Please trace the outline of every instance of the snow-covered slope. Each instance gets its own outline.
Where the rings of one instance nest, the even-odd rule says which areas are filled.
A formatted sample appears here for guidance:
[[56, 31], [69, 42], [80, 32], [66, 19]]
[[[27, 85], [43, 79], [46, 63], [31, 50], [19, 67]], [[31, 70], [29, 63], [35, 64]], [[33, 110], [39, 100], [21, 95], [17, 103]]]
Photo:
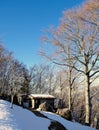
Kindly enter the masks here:
[[[52, 113], [44, 112], [40, 112], [47, 117], [49, 118], [46, 118], [37, 116], [32, 112], [15, 105], [13, 109], [10, 108], [9, 102], [2, 100], [0, 100], [0, 130], [48, 130], [49, 125], [50, 127], [51, 121], [57, 121], [61, 123], [67, 130], [95, 130], [91, 128], [86, 126], [83, 126], [77, 123], [73, 123], [64, 119], [57, 115]], [[53, 130], [55, 130], [54, 128]]]

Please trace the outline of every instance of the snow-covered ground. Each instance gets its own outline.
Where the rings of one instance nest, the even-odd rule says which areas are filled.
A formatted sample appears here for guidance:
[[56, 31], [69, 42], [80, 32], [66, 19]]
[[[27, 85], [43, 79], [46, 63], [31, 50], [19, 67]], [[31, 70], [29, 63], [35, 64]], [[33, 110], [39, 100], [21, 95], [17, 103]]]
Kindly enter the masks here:
[[14, 105], [14, 108], [12, 109], [8, 106], [10, 106], [9, 102], [2, 100], [0, 100], [0, 130], [48, 130], [49, 124], [50, 126], [51, 120], [49, 119], [55, 120], [59, 122], [68, 130], [95, 130], [91, 128], [86, 126], [83, 126], [77, 123], [73, 123], [64, 119], [57, 115], [49, 112], [50, 113], [46, 112], [40, 112], [43, 114], [48, 117], [48, 119], [46, 118], [36, 116], [34, 113], [22, 108], [18, 106]]

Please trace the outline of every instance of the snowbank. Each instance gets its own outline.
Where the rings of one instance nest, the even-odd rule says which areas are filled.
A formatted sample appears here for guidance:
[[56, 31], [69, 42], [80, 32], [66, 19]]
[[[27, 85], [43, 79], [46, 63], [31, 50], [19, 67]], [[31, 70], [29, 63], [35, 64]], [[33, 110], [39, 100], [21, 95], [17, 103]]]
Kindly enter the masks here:
[[40, 112], [43, 114], [48, 117], [48, 119], [46, 118], [39, 117], [34, 114], [34, 113], [27, 110], [21, 107], [14, 105], [13, 109], [10, 108], [10, 103], [6, 101], [2, 100], [0, 100], [0, 130], [48, 130], [49, 124], [50, 126], [51, 121], [50, 119], [60, 122], [63, 126], [69, 130], [95, 130], [91, 128], [86, 126], [82, 126], [82, 125], [77, 123], [73, 123], [64, 119], [61, 117], [55, 114], [47, 112]]

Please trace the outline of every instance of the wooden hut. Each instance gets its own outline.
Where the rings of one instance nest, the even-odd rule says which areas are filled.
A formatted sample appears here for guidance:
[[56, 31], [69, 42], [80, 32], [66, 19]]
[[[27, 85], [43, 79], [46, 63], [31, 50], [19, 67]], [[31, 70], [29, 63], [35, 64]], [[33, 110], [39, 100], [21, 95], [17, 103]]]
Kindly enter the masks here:
[[46, 102], [54, 108], [54, 101], [55, 97], [51, 95], [47, 94], [31, 94], [25, 95], [27, 94], [20, 94], [22, 95], [18, 95], [18, 99], [19, 105], [22, 105], [23, 107], [32, 108], [36, 109], [39, 108], [39, 105], [45, 102]]
[[45, 102], [46, 102], [54, 108], [54, 101], [55, 97], [51, 95], [47, 94], [32, 94], [30, 95], [29, 96], [30, 100], [31, 98], [31, 107], [36, 109], [37, 107], [38, 109], [39, 105]]

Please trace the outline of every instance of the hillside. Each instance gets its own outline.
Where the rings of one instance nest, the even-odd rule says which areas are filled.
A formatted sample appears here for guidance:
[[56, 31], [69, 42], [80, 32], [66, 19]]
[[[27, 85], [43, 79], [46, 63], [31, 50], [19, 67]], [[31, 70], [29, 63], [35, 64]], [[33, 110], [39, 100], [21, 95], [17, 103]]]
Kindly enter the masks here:
[[68, 121], [57, 115], [49, 112], [42, 112], [36, 111], [32, 112], [18, 106], [14, 105], [14, 108], [12, 109], [8, 106], [10, 106], [9, 102], [2, 100], [0, 100], [0, 130], [42, 130], [40, 129], [45, 130], [95, 130], [91, 128], [86, 126], [82, 126], [81, 124], [77, 123], [75, 123]]

